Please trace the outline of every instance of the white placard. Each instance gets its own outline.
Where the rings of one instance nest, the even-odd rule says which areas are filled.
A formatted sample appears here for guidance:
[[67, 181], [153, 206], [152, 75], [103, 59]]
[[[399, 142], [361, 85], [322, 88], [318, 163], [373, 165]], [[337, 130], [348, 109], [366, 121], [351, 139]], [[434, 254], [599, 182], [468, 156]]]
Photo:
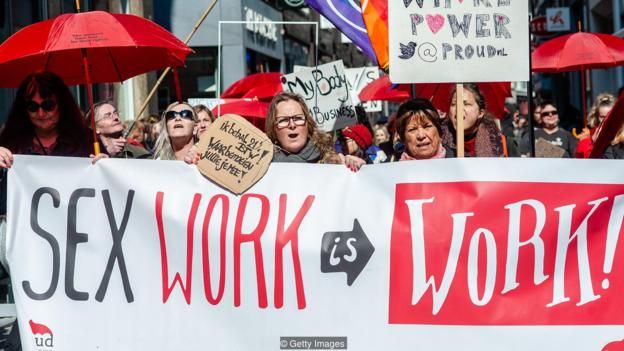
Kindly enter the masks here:
[[389, 36], [390, 80], [395, 83], [482, 82], [513, 81], [527, 81], [529, 77], [529, 43], [528, 0], [389, 0]]
[[301, 95], [304, 99], [312, 115], [320, 129], [327, 132], [338, 130], [350, 125], [357, 123], [357, 120], [347, 78], [342, 60], [332, 62], [307, 69], [300, 69], [295, 73], [282, 76], [282, 83], [284, 91], [289, 91]]
[[[359, 94], [368, 84], [380, 77], [379, 70], [377, 67], [363, 67], [359, 68], [349, 68], [345, 70], [350, 87], [354, 102], [356, 104], [360, 103]], [[380, 101], [370, 101], [362, 103], [362, 105], [367, 112], [380, 112], [382, 109]]]
[[570, 11], [569, 7], [558, 7], [554, 8], [546, 8], [546, 30], [550, 32], [570, 31], [570, 27], [571, 22], [570, 17]]

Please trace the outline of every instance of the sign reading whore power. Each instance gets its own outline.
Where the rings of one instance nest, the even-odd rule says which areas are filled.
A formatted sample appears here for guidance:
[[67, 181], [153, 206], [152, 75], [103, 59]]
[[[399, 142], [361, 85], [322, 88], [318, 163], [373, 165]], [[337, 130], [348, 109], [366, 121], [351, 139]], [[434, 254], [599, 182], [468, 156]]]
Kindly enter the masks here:
[[389, 34], [390, 78], [395, 83], [477, 82], [496, 81], [528, 81], [529, 74], [528, 1], [496, 0], [389, 0]]

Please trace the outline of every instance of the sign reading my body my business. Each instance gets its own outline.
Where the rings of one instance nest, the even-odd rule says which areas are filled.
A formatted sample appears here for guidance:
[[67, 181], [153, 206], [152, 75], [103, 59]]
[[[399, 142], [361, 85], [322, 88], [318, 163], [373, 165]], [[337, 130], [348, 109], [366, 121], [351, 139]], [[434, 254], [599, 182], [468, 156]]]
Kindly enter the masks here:
[[528, 81], [529, 75], [528, 0], [389, 0], [389, 33], [390, 77], [392, 82], [397, 83], [485, 82], [508, 81]]
[[178, 161], [161, 161], [108, 159], [91, 165], [89, 159], [54, 157], [16, 156], [8, 181], [7, 251], [23, 346], [26, 351], [143, 350], [340, 350], [453, 351], [547, 350], [551, 351], [602, 350], [605, 345], [624, 339], [624, 227], [624, 163], [606, 160], [522, 159], [448, 159], [365, 166], [355, 174], [340, 165], [272, 164], [264, 177], [239, 197], [207, 181], [194, 167]]
[[307, 69], [300, 67], [296, 72], [282, 76], [283, 90], [301, 95], [304, 99], [314, 120], [320, 129], [327, 132], [338, 130], [357, 123], [352, 94], [342, 60], [332, 62]]

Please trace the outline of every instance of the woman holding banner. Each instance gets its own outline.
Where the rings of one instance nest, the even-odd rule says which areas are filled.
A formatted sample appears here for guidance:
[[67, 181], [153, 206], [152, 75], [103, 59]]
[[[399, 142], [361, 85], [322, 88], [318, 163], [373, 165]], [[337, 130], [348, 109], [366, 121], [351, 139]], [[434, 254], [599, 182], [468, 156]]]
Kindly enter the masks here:
[[442, 132], [441, 120], [437, 110], [429, 100], [420, 98], [416, 98], [405, 102], [400, 106], [397, 112], [397, 121], [396, 123], [398, 134], [405, 148], [401, 156], [400, 161], [442, 158], [451, 158], [455, 157], [454, 151], [444, 145], [441, 138]]
[[[478, 86], [474, 84], [464, 84], [464, 89], [463, 93], [464, 101], [464, 143], [466, 156], [473, 157], [504, 157], [502, 141], [502, 134], [495, 121], [486, 111], [486, 102]], [[451, 148], [456, 150], [456, 135], [455, 128], [457, 124], [456, 115], [457, 109], [456, 92], [452, 92], [452, 99], [449, 110], [450, 121], [443, 126], [448, 132], [443, 133], [443, 142]]]
[[266, 121], [266, 131], [267, 135], [274, 145], [273, 162], [316, 163], [344, 164], [353, 171], [357, 171], [366, 162], [358, 157], [349, 155], [340, 157], [334, 150], [332, 139], [329, 135], [322, 133], [317, 126], [301, 96], [288, 92], [282, 92], [274, 97], [270, 105]]
[[[14, 154], [62, 156], [88, 157], [92, 149], [92, 135], [84, 122], [83, 116], [70, 91], [61, 78], [51, 72], [39, 72], [28, 75], [19, 86], [7, 119], [5, 127], [0, 135], [0, 258], [4, 277], [8, 271], [5, 254], [6, 236], [6, 169], [12, 167]], [[6, 350], [20, 349], [19, 331], [15, 322], [13, 328], [8, 338]], [[101, 154], [93, 159], [93, 162], [108, 156]]]
[[186, 155], [190, 153], [194, 143], [194, 132], [196, 124], [198, 121], [197, 115], [192, 106], [185, 102], [174, 102], [167, 107], [163, 114], [159, 123], [161, 127], [161, 132], [156, 141], [154, 149], [154, 158], [158, 160], [184, 160]]

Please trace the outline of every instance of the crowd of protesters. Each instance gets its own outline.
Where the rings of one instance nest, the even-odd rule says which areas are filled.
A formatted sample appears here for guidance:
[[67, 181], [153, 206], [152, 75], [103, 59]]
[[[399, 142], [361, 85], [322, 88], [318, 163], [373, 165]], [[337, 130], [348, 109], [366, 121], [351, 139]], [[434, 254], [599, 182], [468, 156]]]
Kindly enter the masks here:
[[[93, 109], [83, 114], [62, 79], [52, 73], [42, 72], [29, 75], [19, 87], [5, 125], [0, 128], [0, 233], [3, 237], [6, 230], [6, 171], [13, 165], [13, 154], [90, 157], [94, 163], [103, 158], [151, 158], [161, 160], [183, 160], [191, 164], [198, 160], [196, 142], [216, 119], [205, 105], [192, 106], [185, 102], [175, 102], [169, 105], [160, 116], [151, 116], [133, 123], [128, 133], [123, 133], [127, 129], [113, 101], [104, 101], [94, 104]], [[358, 123], [333, 133], [325, 133], [319, 130], [302, 97], [293, 93], [281, 92], [272, 99], [266, 119], [265, 132], [274, 145], [273, 162], [342, 164], [354, 172], [367, 164], [457, 157], [457, 94], [453, 91], [448, 106], [434, 106], [428, 99], [416, 98], [403, 102], [387, 123], [371, 124], [363, 108], [357, 107]], [[531, 144], [528, 119], [533, 118], [535, 140], [554, 147], [560, 157], [588, 158], [601, 131], [602, 123], [615, 103], [615, 97], [609, 94], [600, 94], [589, 112], [587, 128], [577, 136], [560, 127], [559, 110], [554, 102], [544, 101], [537, 104], [530, 115], [527, 100], [507, 106], [507, 114], [501, 121], [488, 112], [488, 104], [477, 85], [466, 84], [463, 92], [464, 138], [465, 155], [469, 157], [522, 157], [531, 155]], [[615, 138], [604, 153], [604, 158], [624, 159], [624, 128], [620, 128]], [[3, 243], [0, 247], [0, 269], [8, 270]], [[102, 153], [96, 156], [92, 154], [94, 140], [102, 144]], [[15, 327], [13, 343], [19, 346], [19, 338]], [[88, 127], [90, 119], [94, 120], [95, 134]], [[449, 114], [441, 113], [440, 108], [448, 108]]]

